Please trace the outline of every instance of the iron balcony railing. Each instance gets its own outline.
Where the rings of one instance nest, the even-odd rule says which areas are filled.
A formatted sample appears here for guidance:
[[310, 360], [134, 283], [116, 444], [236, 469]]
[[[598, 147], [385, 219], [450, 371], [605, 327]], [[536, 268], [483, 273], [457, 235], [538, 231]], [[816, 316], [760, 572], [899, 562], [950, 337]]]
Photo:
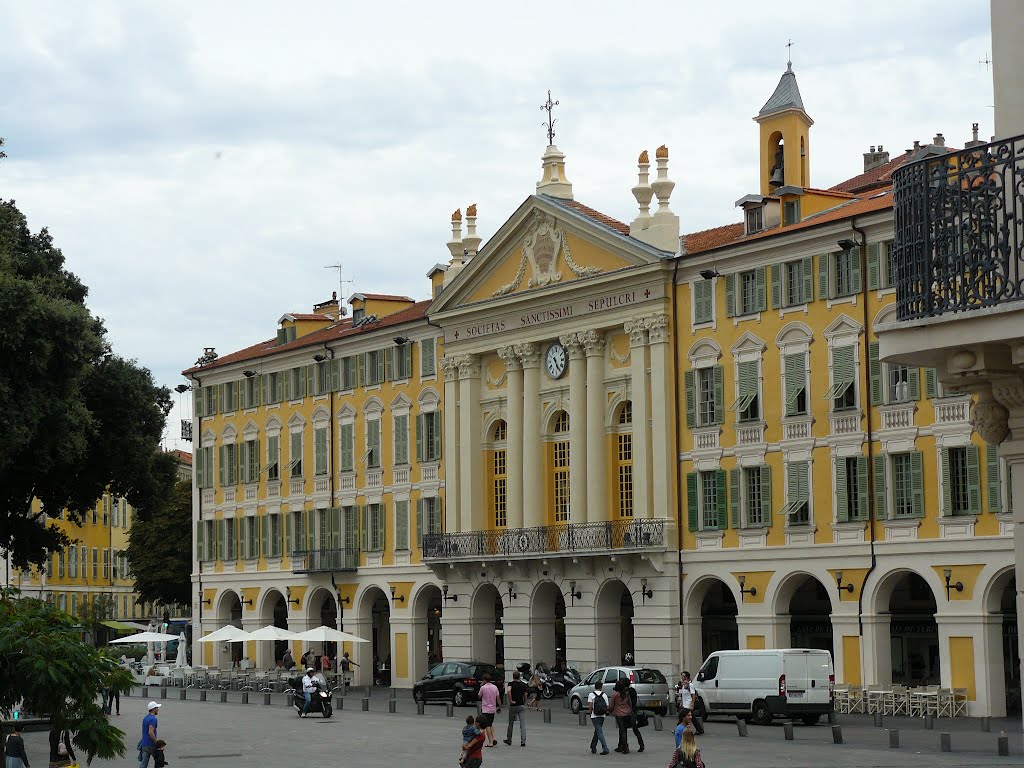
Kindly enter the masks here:
[[906, 164], [894, 173], [896, 295], [898, 320], [921, 319], [1024, 300], [1024, 135]]
[[571, 553], [601, 553], [606, 552], [662, 549], [665, 545], [665, 521], [656, 518], [592, 523], [573, 523], [549, 526], [456, 533], [433, 533], [424, 535], [422, 551], [424, 560], [438, 559], [455, 560], [461, 559], [526, 557], [544, 554]]
[[298, 573], [325, 572], [354, 571], [359, 567], [359, 549], [344, 549], [323, 549], [295, 552], [292, 557], [293, 572]]

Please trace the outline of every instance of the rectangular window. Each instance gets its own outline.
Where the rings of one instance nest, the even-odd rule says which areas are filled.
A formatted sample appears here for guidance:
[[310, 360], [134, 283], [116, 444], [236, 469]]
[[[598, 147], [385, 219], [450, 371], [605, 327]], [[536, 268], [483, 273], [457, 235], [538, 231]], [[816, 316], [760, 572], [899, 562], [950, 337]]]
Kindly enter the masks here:
[[243, 482], [250, 483], [258, 483], [260, 479], [260, 461], [259, 440], [250, 440], [243, 443], [244, 453], [244, 464], [243, 464], [245, 475]]
[[296, 510], [289, 513], [289, 532], [292, 538], [287, 542], [289, 553], [303, 552], [306, 550], [304, 520], [304, 512], [301, 510]]
[[943, 494], [943, 515], [977, 515], [981, 513], [981, 488], [979, 450], [976, 445], [970, 444], [966, 446], [941, 449], [940, 457], [942, 473], [941, 483]]
[[97, 548], [92, 548], [92, 576], [93, 580], [97, 580], [99, 577], [99, 552]]
[[701, 488], [700, 494], [701, 514], [701, 530], [714, 530], [720, 527], [720, 521], [718, 513], [719, 504], [718, 483], [718, 471], [707, 471], [699, 473]]
[[340, 472], [350, 472], [354, 471], [354, 423], [342, 423], [339, 429], [340, 451]]
[[328, 393], [332, 391], [331, 382], [331, 370], [334, 362], [330, 360], [325, 360], [314, 364], [314, 395], [320, 395]]
[[824, 397], [832, 401], [832, 407], [834, 411], [848, 410], [856, 407], [856, 397], [854, 351], [854, 346], [834, 347], [832, 355], [832, 385]]
[[364, 354], [364, 360], [363, 364], [364, 374], [364, 385], [371, 386], [381, 384], [384, 379], [384, 363], [385, 363], [383, 350], [373, 350]]
[[214, 486], [213, 446], [202, 447], [197, 450], [196, 463], [197, 486], [200, 488], [209, 488]]
[[393, 422], [394, 428], [394, 465], [407, 465], [409, 462], [409, 418], [407, 414], [395, 415]]
[[441, 414], [438, 410], [430, 413], [418, 414], [417, 419], [416, 442], [417, 458], [418, 462], [431, 462], [441, 460], [441, 443], [442, 433]]
[[888, 365], [887, 368], [888, 373], [887, 380], [887, 402], [892, 403], [900, 403], [910, 401], [910, 368], [900, 365]]
[[740, 314], [751, 314], [758, 311], [757, 292], [757, 270], [750, 270], [739, 273], [738, 280], [739, 284]]
[[266, 469], [268, 481], [278, 481], [280, 478], [280, 437], [277, 435], [268, 437], [267, 465]]
[[430, 377], [436, 375], [436, 342], [435, 338], [425, 338], [420, 343], [420, 365], [421, 369], [420, 373], [421, 377]]
[[78, 548], [75, 546], [71, 546], [68, 551], [69, 556], [68, 560], [69, 572], [68, 574], [69, 578], [78, 578]]
[[789, 417], [807, 414], [807, 395], [806, 358], [804, 353], [785, 355], [784, 362], [785, 390], [785, 415]]
[[98, 510], [100, 506], [100, 502], [98, 502], [91, 508], [91, 521], [93, 525], [97, 524], [98, 520]]
[[494, 449], [493, 456], [492, 476], [493, 514], [495, 528], [503, 528], [507, 526], [507, 457], [506, 449]]
[[868, 466], [866, 457], [858, 456], [854, 457], [837, 458], [835, 465], [836, 521], [840, 523], [852, 521], [862, 521], [868, 519]]
[[232, 562], [237, 560], [237, 522], [235, 518], [224, 518], [222, 522], [225, 531], [224, 535], [225, 543], [225, 561]]
[[791, 225], [800, 222], [800, 202], [798, 198], [797, 200], [788, 201], [783, 204], [783, 219], [784, 225]]
[[698, 403], [698, 426], [710, 425], [715, 423], [715, 412], [716, 408], [714, 380], [714, 369], [708, 367], [697, 369]]
[[786, 465], [787, 497], [787, 502], [781, 513], [786, 516], [788, 525], [805, 525], [810, 523], [809, 510], [810, 489], [809, 484], [809, 462], [791, 462]]
[[288, 467], [290, 471], [290, 477], [296, 478], [302, 477], [303, 471], [303, 436], [302, 432], [294, 432], [290, 434], [290, 461]]
[[881, 257], [884, 268], [882, 287], [887, 288], [894, 287], [898, 280], [898, 273], [893, 240], [887, 240], [880, 243]]
[[258, 521], [256, 516], [249, 516], [245, 518], [246, 529], [247, 549], [246, 555], [247, 559], [253, 560], [258, 558], [260, 547]]
[[412, 370], [412, 344], [409, 342], [386, 349], [386, 375], [388, 380], [397, 381], [401, 381], [410, 378]]
[[374, 552], [378, 552], [383, 550], [385, 545], [385, 527], [384, 510], [382, 504], [372, 504], [366, 506], [366, 512], [368, 516], [369, 530], [369, 539], [368, 550]]
[[354, 389], [357, 384], [357, 359], [354, 355], [341, 358], [341, 382], [340, 384], [341, 390], [346, 391]]
[[367, 430], [366, 440], [367, 458], [367, 467], [372, 468], [381, 468], [381, 422], [379, 418], [370, 419], [366, 422]]
[[849, 296], [860, 291], [859, 264], [859, 248], [853, 248], [848, 250], [838, 252], [834, 254], [835, 280], [835, 297]]
[[65, 574], [66, 558], [65, 552], [62, 550], [58, 555], [58, 578], [65, 578]]
[[898, 518], [905, 517], [914, 517], [911, 455], [907, 453], [891, 455], [891, 466], [893, 485], [893, 502], [894, 516]]
[[328, 474], [329, 470], [329, 448], [328, 431], [327, 427], [316, 427], [314, 430], [314, 453], [315, 475], [322, 475]]
[[395, 538], [394, 549], [397, 551], [405, 551], [409, 550], [409, 500], [399, 500], [395, 502]]
[[553, 448], [553, 501], [554, 519], [555, 523], [568, 521], [570, 515], [569, 500], [569, 476], [570, 454], [568, 441], [560, 441], [552, 444]]
[[230, 444], [221, 447], [221, 472], [220, 477], [221, 485], [229, 487], [237, 485], [238, 481], [238, 447], [234, 444]]
[[763, 480], [761, 467], [743, 468], [744, 497], [743, 502], [745, 519], [747, 526], [756, 527], [770, 524], [770, 519], [765, 519], [764, 499], [762, 493], [762, 486]]
[[739, 421], [757, 420], [760, 416], [760, 412], [758, 400], [759, 378], [759, 365], [757, 361], [746, 361], [737, 363], [738, 397], [729, 409], [737, 412]]
[[217, 414], [218, 410], [218, 388], [215, 386], [208, 386], [201, 390], [205, 398], [205, 415], [209, 416]]
[[620, 517], [634, 517], [633, 477], [632, 433], [621, 433], [616, 435], [617, 453], [618, 512]]
[[811, 300], [804, 293], [805, 280], [809, 280], [809, 276], [805, 270], [809, 268], [805, 263], [808, 259], [788, 262], [784, 265], [785, 283], [784, 289], [785, 303], [786, 307], [800, 305]]
[[237, 410], [238, 390], [238, 382], [233, 381], [222, 384], [222, 412], [226, 413], [230, 413]]
[[694, 320], [695, 324], [708, 323], [713, 321], [713, 311], [714, 281], [702, 279], [693, 283]]
[[763, 207], [759, 206], [745, 210], [746, 235], [753, 234], [759, 232], [763, 229]]
[[281, 556], [282, 539], [281, 522], [281, 514], [270, 514], [268, 518], [270, 526], [270, 557], [277, 558]]
[[259, 407], [260, 401], [261, 377], [257, 375], [246, 378], [243, 383], [244, 403], [244, 407], [248, 409]]

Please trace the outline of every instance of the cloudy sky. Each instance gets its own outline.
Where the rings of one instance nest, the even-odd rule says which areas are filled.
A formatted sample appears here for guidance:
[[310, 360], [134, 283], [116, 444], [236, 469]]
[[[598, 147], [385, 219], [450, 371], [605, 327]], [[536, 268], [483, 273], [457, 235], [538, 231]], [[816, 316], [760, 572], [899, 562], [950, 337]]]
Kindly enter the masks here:
[[[811, 184], [825, 188], [859, 172], [869, 144], [883, 144], [894, 154], [939, 132], [960, 147], [977, 121], [983, 137], [992, 134], [991, 76], [979, 62], [990, 53], [988, 1], [980, 0], [651, 2], [392, 2], [66, 2], [0, 0], [0, 129], [9, 157], [0, 164], [0, 198], [16, 199], [34, 230], [48, 225], [72, 269], [90, 286], [91, 309], [105, 319], [116, 350], [145, 364], [169, 387], [208, 345], [222, 354], [273, 335], [281, 313], [309, 308], [338, 288], [336, 272], [323, 267], [342, 262], [352, 289], [427, 297], [426, 270], [446, 258], [450, 211], [478, 202], [481, 235], [488, 238], [534, 188], [546, 140], [539, 110], [549, 88], [558, 100], [556, 134], [577, 199], [626, 221], [636, 214], [631, 193], [639, 150], [669, 145], [674, 208], [687, 232], [738, 220], [733, 201], [756, 188], [756, 114], [785, 70], [787, 38], [806, 108], [816, 122], [811, 134]], [[176, 440], [178, 408], [169, 420], [167, 447], [190, 447]]]

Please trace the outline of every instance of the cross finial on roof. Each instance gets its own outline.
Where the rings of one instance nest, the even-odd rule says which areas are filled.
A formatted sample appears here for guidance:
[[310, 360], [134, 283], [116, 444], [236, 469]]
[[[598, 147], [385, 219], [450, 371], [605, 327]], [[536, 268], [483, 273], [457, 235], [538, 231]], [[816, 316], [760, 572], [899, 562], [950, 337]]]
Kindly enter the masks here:
[[791, 39], [788, 39], [786, 46], [787, 50], [787, 71], [792, 71], [792, 64], [791, 49], [793, 44]]
[[541, 111], [546, 111], [548, 115], [546, 123], [541, 124], [547, 129], [547, 134], [549, 145], [553, 145], [553, 140], [555, 135], [554, 124], [558, 121], [552, 115], [552, 111], [554, 107], [560, 105], [558, 100], [552, 101], [551, 96], [551, 92], [549, 89], [546, 103], [540, 106]]
[[983, 59], [978, 60], [979, 65], [984, 65], [987, 71], [988, 71], [992, 62], [991, 58], [989, 56], [987, 52]]

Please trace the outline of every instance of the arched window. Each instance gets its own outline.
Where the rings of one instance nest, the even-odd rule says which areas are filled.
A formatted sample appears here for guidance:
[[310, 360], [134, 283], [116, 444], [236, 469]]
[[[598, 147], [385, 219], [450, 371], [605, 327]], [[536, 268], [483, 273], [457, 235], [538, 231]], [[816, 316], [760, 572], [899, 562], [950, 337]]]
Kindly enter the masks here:
[[632, 422], [632, 401], [625, 401], [618, 411], [617, 425], [619, 430], [615, 436], [616, 440], [616, 451], [615, 455], [617, 488], [618, 492], [618, 517], [633, 517], [634, 513], [633, 502], [633, 491]]
[[503, 528], [507, 526], [507, 452], [505, 442], [507, 438], [507, 423], [503, 420], [498, 420], [493, 427], [492, 438], [494, 445], [491, 467], [491, 482], [493, 522], [495, 528]]
[[556, 439], [552, 445], [553, 512], [555, 522], [568, 522], [570, 515], [569, 477], [570, 455], [570, 447], [568, 438], [569, 426], [569, 417], [567, 412], [561, 411], [554, 420], [553, 429]]

